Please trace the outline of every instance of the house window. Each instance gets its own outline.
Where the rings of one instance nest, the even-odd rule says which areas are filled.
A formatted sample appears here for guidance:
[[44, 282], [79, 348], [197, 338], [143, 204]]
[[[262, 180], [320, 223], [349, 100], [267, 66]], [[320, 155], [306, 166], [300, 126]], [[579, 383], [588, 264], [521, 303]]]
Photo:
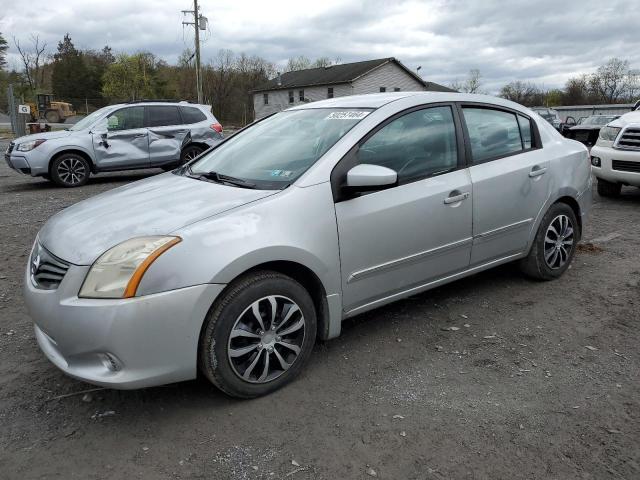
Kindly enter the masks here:
[[294, 103], [294, 91], [290, 91], [288, 92], [289, 96], [289, 103]]
[[386, 92], [386, 87], [380, 87], [380, 92]]
[[402, 90], [398, 87], [395, 87], [394, 90], [394, 92], [398, 92]]
[[327, 98], [334, 98], [334, 91], [333, 87], [329, 87], [327, 90]]
[[268, 94], [266, 93], [262, 95], [264, 96], [263, 97], [264, 105], [268, 105]]
[[303, 102], [305, 99], [304, 94], [304, 90], [299, 90], [299, 101]]

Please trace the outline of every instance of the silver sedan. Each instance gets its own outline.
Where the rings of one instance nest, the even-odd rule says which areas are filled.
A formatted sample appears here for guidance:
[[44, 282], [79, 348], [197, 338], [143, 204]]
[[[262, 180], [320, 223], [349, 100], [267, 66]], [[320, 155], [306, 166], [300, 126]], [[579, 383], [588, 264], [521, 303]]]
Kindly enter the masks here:
[[525, 274], [539, 280], [557, 279], [569, 267], [591, 204], [590, 156], [583, 145], [564, 138], [537, 114], [517, 104], [488, 96], [448, 93], [405, 92], [336, 98], [295, 107], [254, 123], [199, 158], [174, 171], [128, 185], [74, 205], [51, 218], [37, 236], [25, 273], [25, 295], [39, 345], [47, 357], [67, 374], [91, 383], [116, 388], [138, 388], [196, 378], [198, 370], [227, 394], [247, 398], [267, 394], [295, 378], [309, 358], [315, 341], [339, 336], [343, 319], [507, 262], [518, 261]]

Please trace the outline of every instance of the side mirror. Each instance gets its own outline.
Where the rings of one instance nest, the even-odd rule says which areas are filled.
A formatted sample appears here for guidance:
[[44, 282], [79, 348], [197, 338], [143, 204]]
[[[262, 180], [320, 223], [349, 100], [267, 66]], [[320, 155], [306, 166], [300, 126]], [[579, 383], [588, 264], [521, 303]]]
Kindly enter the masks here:
[[356, 192], [369, 191], [373, 191], [391, 187], [397, 183], [397, 172], [389, 168], [377, 165], [369, 164], [360, 164], [353, 167], [347, 172], [346, 187], [350, 190]]

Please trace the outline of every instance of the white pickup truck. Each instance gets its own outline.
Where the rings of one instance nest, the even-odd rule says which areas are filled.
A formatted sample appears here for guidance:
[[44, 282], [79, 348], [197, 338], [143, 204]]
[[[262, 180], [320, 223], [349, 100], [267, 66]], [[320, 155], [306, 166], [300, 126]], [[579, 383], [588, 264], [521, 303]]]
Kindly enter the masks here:
[[591, 150], [591, 156], [592, 170], [598, 181], [597, 190], [600, 195], [612, 197], [620, 195], [622, 185], [626, 185], [640, 187], [640, 111], [636, 110], [623, 115], [600, 130], [599, 137], [595, 145]]

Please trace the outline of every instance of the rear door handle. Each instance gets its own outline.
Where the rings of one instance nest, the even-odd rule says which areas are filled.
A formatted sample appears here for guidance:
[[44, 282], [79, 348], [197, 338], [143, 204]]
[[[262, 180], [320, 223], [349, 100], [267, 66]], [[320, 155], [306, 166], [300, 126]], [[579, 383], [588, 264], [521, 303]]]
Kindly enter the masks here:
[[542, 167], [534, 166], [530, 172], [529, 173], [529, 177], [533, 178], [536, 177], [540, 176], [546, 173], [547, 169], [546, 167]]
[[468, 193], [470, 192], [463, 192], [461, 193], [457, 191], [452, 191], [448, 197], [444, 199], [444, 204], [451, 204], [458, 203], [468, 198], [470, 194]]

